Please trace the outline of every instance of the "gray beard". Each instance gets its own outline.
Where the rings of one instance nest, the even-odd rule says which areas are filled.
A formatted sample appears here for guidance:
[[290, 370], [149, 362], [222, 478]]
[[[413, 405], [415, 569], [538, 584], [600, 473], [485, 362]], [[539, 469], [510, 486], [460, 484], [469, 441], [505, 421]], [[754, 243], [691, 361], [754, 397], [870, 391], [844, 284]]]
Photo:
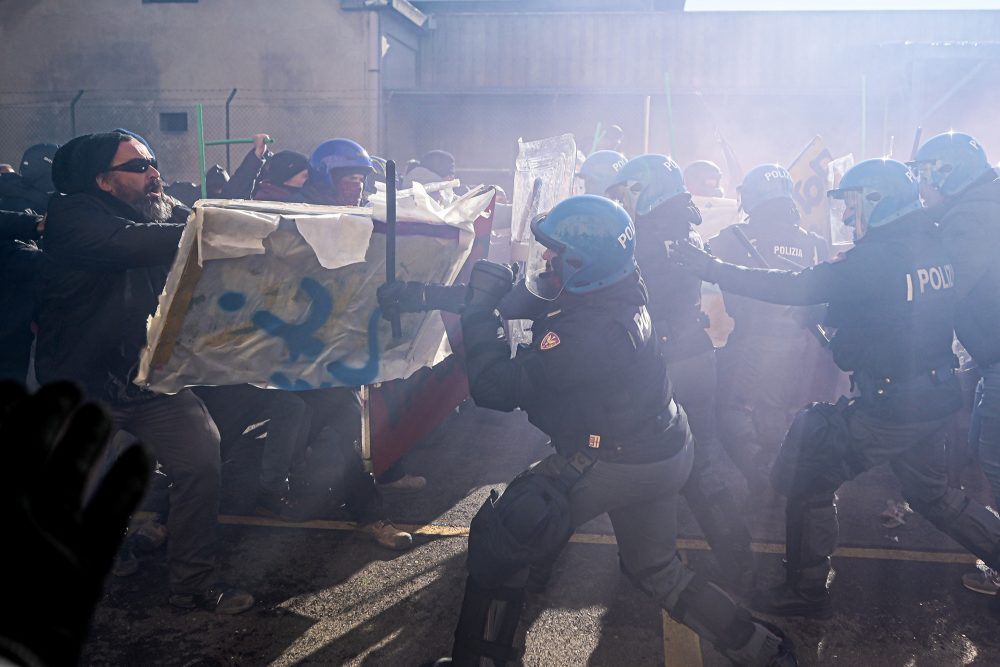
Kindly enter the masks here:
[[173, 211], [172, 203], [168, 197], [162, 195], [157, 198], [152, 198], [144, 197], [141, 204], [138, 209], [143, 218], [149, 222], [160, 223], [166, 222], [171, 218]]

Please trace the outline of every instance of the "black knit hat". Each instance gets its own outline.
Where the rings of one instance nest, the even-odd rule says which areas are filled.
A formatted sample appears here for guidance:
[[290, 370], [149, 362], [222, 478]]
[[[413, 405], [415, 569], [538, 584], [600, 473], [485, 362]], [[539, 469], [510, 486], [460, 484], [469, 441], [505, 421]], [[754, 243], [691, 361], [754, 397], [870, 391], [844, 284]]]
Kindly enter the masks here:
[[443, 150], [432, 150], [420, 158], [420, 165], [430, 170], [443, 178], [454, 176], [455, 164], [455, 160], [452, 154]]
[[52, 178], [56, 191], [68, 194], [83, 192], [96, 188], [95, 178], [110, 166], [121, 142], [129, 137], [117, 132], [85, 135], [74, 138], [58, 149], [53, 157]]
[[267, 159], [260, 172], [258, 180], [262, 182], [266, 181], [276, 185], [280, 185], [302, 171], [309, 168], [309, 157], [295, 151], [285, 150], [276, 153]]
[[142, 136], [130, 130], [123, 128], [116, 128], [111, 131], [127, 135], [130, 137], [135, 139], [145, 146], [152, 158], [156, 160], [156, 154], [146, 139]]

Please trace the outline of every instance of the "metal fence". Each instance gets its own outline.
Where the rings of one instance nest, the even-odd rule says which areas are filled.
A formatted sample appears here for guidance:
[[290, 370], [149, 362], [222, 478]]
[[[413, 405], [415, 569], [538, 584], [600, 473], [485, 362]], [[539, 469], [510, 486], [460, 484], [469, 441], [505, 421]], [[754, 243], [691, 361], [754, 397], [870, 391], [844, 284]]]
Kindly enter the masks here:
[[[119, 127], [135, 131], [146, 138], [157, 154], [165, 180], [197, 181], [198, 175], [198, 151], [195, 106], [202, 103], [206, 139], [240, 138], [263, 132], [275, 138], [275, 149], [296, 150], [307, 154], [319, 143], [332, 137], [347, 136], [369, 145], [376, 140], [377, 122], [370, 121], [375, 104], [365, 93], [254, 93], [228, 90], [196, 91], [85, 91], [42, 93], [0, 93], [0, 160], [16, 166], [24, 149], [35, 143], [64, 143], [78, 134], [106, 131]], [[230, 149], [222, 146], [207, 148], [208, 165], [218, 163], [234, 170], [245, 154], [246, 147], [235, 146]], [[187, 128], [170, 127], [171, 120]]]

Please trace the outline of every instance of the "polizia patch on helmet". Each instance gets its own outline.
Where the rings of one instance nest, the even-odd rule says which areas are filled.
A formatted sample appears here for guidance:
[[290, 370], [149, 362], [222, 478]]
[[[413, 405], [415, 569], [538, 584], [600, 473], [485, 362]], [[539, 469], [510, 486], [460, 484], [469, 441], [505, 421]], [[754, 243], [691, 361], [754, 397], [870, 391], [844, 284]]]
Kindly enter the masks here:
[[551, 349], [557, 346], [561, 343], [561, 340], [555, 332], [549, 331], [543, 338], [540, 344], [540, 349], [543, 351]]

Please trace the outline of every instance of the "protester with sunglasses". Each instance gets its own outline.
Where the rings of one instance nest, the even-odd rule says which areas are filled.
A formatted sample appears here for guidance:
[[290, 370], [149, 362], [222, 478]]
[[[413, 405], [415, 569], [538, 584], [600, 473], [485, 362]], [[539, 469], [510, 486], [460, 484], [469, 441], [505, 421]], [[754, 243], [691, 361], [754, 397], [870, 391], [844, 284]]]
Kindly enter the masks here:
[[190, 209], [164, 194], [156, 159], [144, 141], [130, 133], [114, 132], [77, 137], [58, 150], [53, 162], [53, 181], [59, 194], [51, 199], [43, 241], [44, 262], [39, 291], [36, 372], [42, 383], [63, 379], [80, 383], [89, 398], [108, 402], [116, 427], [142, 439], [173, 481], [170, 491], [168, 555], [172, 605], [186, 609], [203, 608], [229, 614], [241, 613], [254, 604], [251, 594], [220, 585], [216, 579], [216, 538], [220, 476], [219, 433], [201, 401], [189, 389], [170, 396], [154, 394], [133, 384], [140, 353], [146, 341], [146, 319], [154, 312]]

